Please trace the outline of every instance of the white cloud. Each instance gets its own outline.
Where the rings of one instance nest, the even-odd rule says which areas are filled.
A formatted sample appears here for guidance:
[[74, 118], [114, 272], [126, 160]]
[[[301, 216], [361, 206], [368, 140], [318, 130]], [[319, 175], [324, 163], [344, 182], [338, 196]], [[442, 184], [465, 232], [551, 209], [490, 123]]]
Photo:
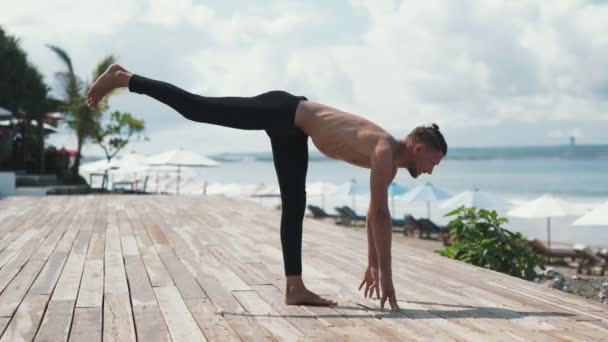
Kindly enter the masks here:
[[[604, 67], [608, 54], [608, 5], [579, 0], [552, 2], [537, 0], [510, 1], [488, 0], [453, 1], [375, 0], [355, 0], [335, 13], [329, 12], [324, 2], [296, 1], [271, 1], [260, 5], [248, 2], [227, 12], [217, 4], [189, 0], [119, 1], [101, 2], [68, 0], [44, 2], [0, 0], [0, 20], [8, 31], [22, 36], [35, 61], [49, 76], [60, 67], [53, 55], [39, 46], [48, 42], [66, 45], [86, 73], [105, 54], [115, 51], [139, 73], [159, 78], [208, 95], [252, 95], [273, 89], [282, 89], [367, 117], [399, 135], [422, 123], [438, 122], [444, 131], [522, 123], [562, 123], [561, 133], [570, 134], [571, 121], [594, 122], [608, 120], [608, 69]], [[150, 124], [151, 146], [159, 147], [171, 143], [196, 144], [197, 139], [214, 136], [208, 143], [241, 151], [240, 134], [246, 134], [249, 148], [268, 149], [265, 136], [225, 129], [215, 130], [173, 119], [181, 117], [158, 104], [128, 96], [128, 100], [120, 100], [121, 109], [143, 114]], [[344, 35], [334, 34], [339, 28], [365, 26], [359, 31]], [[546, 138], [553, 139], [556, 133], [548, 133]]]

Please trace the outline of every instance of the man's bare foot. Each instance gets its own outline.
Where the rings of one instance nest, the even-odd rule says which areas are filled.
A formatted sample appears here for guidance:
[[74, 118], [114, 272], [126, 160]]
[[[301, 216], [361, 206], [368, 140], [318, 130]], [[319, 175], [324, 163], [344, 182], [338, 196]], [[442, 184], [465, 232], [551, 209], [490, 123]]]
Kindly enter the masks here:
[[285, 303], [288, 305], [309, 305], [324, 306], [337, 305], [337, 302], [335, 301], [323, 298], [312, 292], [306, 289], [300, 275], [291, 275], [287, 276], [286, 283], [286, 290]]
[[323, 298], [316, 294], [304, 288], [295, 289], [297, 288], [291, 288], [288, 294], [286, 294], [285, 303], [288, 305], [303, 305], [326, 306], [337, 305], [337, 302], [333, 300]]
[[94, 110], [101, 99], [111, 91], [117, 88], [126, 87], [132, 74], [118, 64], [111, 64], [108, 68], [93, 84], [88, 91], [86, 95], [86, 105], [92, 110]]

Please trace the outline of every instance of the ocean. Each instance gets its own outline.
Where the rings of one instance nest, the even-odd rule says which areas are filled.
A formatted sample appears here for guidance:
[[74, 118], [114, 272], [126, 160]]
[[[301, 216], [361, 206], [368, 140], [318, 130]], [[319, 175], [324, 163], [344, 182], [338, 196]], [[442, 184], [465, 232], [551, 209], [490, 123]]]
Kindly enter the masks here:
[[[582, 145], [576, 146], [470, 148], [453, 148], [448, 151], [448, 155], [435, 169], [433, 175], [425, 175], [413, 180], [406, 170], [400, 170], [395, 179], [397, 183], [411, 188], [428, 181], [453, 195], [475, 187], [514, 202], [531, 200], [544, 194], [551, 194], [568, 201], [585, 211], [608, 200], [608, 145]], [[217, 167], [191, 169], [191, 182], [180, 192], [195, 195], [202, 195], [202, 183], [235, 183], [241, 185], [278, 184], [270, 152], [256, 153], [232, 153], [209, 156], [223, 163]], [[315, 151], [311, 152], [307, 176], [307, 184], [319, 181], [331, 182], [338, 185], [354, 179], [361, 184], [368, 185], [370, 170], [327, 158]], [[577, 243], [598, 247], [608, 247], [608, 226], [573, 227], [572, 223], [578, 216], [551, 218], [552, 242]], [[360, 214], [365, 214], [370, 200], [365, 196], [348, 197], [327, 195], [321, 196], [308, 196], [307, 203], [321, 206], [331, 213], [336, 206], [351, 205]], [[507, 216], [510, 221], [504, 227], [529, 236], [547, 240], [546, 219], [522, 219]], [[392, 216], [400, 218], [407, 214], [417, 217], [427, 217], [426, 203], [406, 203], [396, 196], [390, 203]], [[443, 215], [448, 211], [437, 207], [437, 203], [431, 203], [431, 220], [443, 224], [450, 220]], [[268, 206], [275, 206], [281, 202], [278, 198], [250, 198], [246, 199]], [[506, 210], [498, 212], [502, 216], [506, 216]]]

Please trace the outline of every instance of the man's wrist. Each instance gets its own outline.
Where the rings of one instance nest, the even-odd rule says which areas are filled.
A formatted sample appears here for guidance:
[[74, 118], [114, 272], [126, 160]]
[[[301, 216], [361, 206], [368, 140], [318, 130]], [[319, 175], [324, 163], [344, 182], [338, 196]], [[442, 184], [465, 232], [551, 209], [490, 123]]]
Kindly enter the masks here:
[[390, 268], [386, 269], [381, 268], [380, 271], [381, 278], [382, 277], [392, 278], [392, 270]]

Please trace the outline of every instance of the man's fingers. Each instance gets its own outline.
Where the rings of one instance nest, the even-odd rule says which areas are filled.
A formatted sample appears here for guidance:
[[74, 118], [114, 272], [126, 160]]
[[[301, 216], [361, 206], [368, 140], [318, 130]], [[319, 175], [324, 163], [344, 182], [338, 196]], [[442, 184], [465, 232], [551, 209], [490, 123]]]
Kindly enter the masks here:
[[364, 297], [366, 298], [368, 297], [368, 293], [369, 289], [370, 288], [369, 283], [367, 283], [365, 288], [365, 292]]
[[359, 290], [361, 290], [363, 286], [363, 285], [366, 281], [365, 280], [365, 278], [361, 283], [358, 289]]

